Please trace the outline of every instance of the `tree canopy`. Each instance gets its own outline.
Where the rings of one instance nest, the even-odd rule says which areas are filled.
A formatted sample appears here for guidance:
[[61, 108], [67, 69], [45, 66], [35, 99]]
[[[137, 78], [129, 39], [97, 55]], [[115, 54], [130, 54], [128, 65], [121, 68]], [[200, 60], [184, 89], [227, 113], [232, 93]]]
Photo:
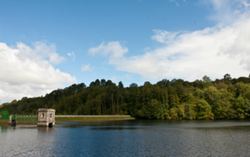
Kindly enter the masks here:
[[148, 80], [142, 86], [138, 86], [136, 83], [132, 83], [129, 87], [125, 87], [121, 81], [117, 85], [110, 80], [100, 79], [97, 79], [89, 84], [88, 88], [84, 83], [78, 84], [74, 84], [66, 88], [55, 90], [43, 97], [38, 97], [30, 98], [24, 97], [20, 100], [14, 100], [9, 103], [1, 104], [0, 111], [7, 110], [12, 114], [36, 114], [38, 108], [52, 108], [56, 109], [56, 114], [91, 115], [104, 115], [125, 114], [129, 114], [134, 117], [149, 119], [241, 119], [250, 118], [250, 78], [245, 77], [241, 77], [237, 79], [232, 79], [230, 75], [226, 74], [222, 79], [217, 79], [213, 81], [206, 75], [200, 80], [192, 82], [185, 81], [181, 79], [176, 79], [170, 80], [164, 79], [152, 85]]

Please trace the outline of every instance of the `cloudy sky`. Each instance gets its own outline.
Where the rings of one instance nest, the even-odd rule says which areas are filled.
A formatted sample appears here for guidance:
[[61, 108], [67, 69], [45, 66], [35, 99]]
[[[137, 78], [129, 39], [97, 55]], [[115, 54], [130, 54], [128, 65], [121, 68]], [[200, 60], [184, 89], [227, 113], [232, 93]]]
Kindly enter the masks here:
[[102, 0], [88, 1], [76, 0], [72, 1], [61, 0], [55, 1], [45, 0], [41, 1], [19, 0], [14, 1], [0, 0], [0, 104], [24, 97], [31, 97], [44, 95], [55, 89], [66, 87], [74, 83], [84, 83], [88, 86], [90, 82], [99, 79], [110, 79], [117, 84], [121, 80], [126, 87], [133, 83], [141, 85], [146, 81], [153, 83], [165, 78], [171, 80], [175, 77], [190, 81], [201, 79], [205, 74], [213, 80], [217, 78], [222, 78], [227, 72], [234, 78], [249, 75], [250, 69], [250, 0], [159, 0], [155, 1], [149, 0]]

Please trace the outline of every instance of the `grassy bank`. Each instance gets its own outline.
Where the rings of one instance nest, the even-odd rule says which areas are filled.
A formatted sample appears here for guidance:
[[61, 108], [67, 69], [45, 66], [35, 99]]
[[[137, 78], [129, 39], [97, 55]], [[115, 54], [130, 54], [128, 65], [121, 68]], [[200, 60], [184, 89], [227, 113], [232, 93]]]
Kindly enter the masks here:
[[[57, 122], [76, 121], [103, 121], [108, 120], [106, 121], [111, 120], [133, 120], [136, 118], [130, 117], [116, 117], [112, 116], [114, 117], [55, 117], [55, 121]], [[26, 121], [18, 120], [17, 123], [37, 123], [37, 121]], [[8, 120], [1, 120], [0, 118], [0, 123], [8, 123]]]
[[93, 120], [133, 120], [136, 118], [130, 117], [56, 117], [55, 120], [58, 121], [78, 121]]
[[7, 122], [8, 124], [8, 120], [4, 120], [0, 119], [0, 122]]

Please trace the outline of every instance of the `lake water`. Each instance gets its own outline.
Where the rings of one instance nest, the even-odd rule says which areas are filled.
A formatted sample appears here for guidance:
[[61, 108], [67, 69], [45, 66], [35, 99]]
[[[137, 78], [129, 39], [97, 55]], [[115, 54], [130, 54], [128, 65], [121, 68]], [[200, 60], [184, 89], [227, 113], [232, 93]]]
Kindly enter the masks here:
[[1, 129], [0, 136], [0, 156], [85, 156], [95, 156], [99, 157], [104, 156], [112, 157], [123, 156], [134, 156], [138, 157], [147, 156], [203, 156], [246, 156], [250, 156], [250, 121], [169, 121], [159, 120], [155, 121], [143, 120], [136, 120], [132, 121], [119, 121], [97, 122], [72, 122], [56, 123], [55, 128], [42, 128], [35, 125], [19, 125], [12, 127], [0, 124]]

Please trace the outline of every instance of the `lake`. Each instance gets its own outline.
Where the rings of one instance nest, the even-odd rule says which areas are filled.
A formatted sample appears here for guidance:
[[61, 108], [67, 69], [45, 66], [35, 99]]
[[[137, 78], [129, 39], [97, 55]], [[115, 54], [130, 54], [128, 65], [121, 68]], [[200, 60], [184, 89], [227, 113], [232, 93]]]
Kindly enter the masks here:
[[122, 121], [68, 122], [56, 123], [55, 128], [44, 128], [33, 125], [18, 125], [14, 127], [6, 125], [0, 124], [1, 129], [0, 136], [0, 156], [85, 156], [95, 156], [99, 157], [104, 156], [110, 157], [125, 156], [134, 156], [138, 157], [145, 156], [212, 156], [250, 156], [250, 121], [226, 121], [192, 120], [188, 121], [146, 120], [133, 120], [129, 121]]

